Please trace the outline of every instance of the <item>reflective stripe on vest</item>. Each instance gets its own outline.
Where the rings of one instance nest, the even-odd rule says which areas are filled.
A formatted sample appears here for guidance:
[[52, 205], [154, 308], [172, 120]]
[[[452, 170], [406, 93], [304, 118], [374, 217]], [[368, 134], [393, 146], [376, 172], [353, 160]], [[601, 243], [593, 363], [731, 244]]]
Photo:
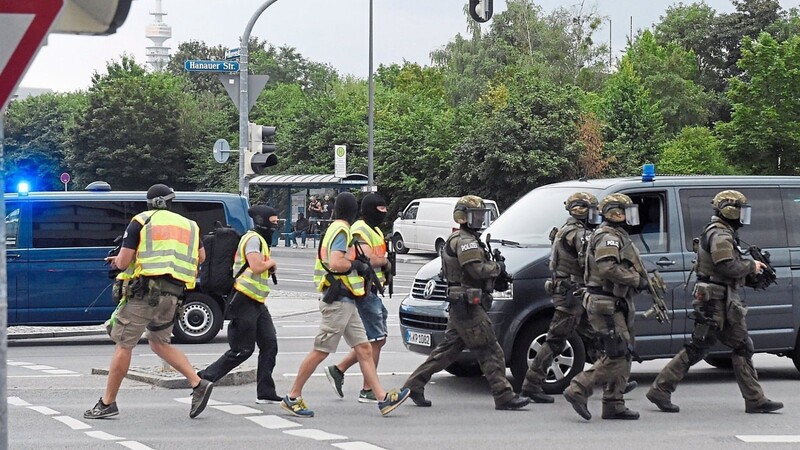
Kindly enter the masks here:
[[[234, 288], [245, 295], [258, 302], [264, 303], [270, 289], [267, 284], [270, 275], [268, 270], [258, 274], [253, 273], [249, 265], [235, 281]], [[269, 256], [270, 252], [266, 240], [254, 231], [248, 231], [240, 240], [233, 266], [233, 274], [238, 274], [246, 260], [246, 243], [252, 237], [258, 238], [261, 252], [261, 255]]]
[[[374, 255], [378, 257], [385, 257], [386, 253], [386, 245], [384, 237], [380, 229], [374, 228], [370, 226], [363, 220], [357, 220], [351, 227], [350, 231], [354, 239], [359, 238], [367, 243], [371, 248]], [[383, 270], [377, 269], [375, 271], [378, 278], [382, 285], [385, 281]]]
[[[149, 210], [139, 214], [133, 218], [143, 225], [137, 250], [136, 267], [134, 277], [169, 275], [175, 279], [184, 282], [189, 290], [195, 287], [199, 258], [199, 228], [196, 223], [168, 210]], [[145, 223], [149, 217], [149, 222]]]
[[[346, 254], [346, 258], [352, 261], [355, 259], [355, 252], [350, 243], [352, 239], [349, 226], [346, 222], [339, 220], [335, 220], [328, 228], [321, 243], [318, 257], [315, 264], [314, 275], [314, 282], [319, 292], [330, 285], [326, 277], [327, 272], [322, 264], [323, 259], [328, 267], [330, 263], [329, 256], [334, 238], [340, 233], [344, 233], [348, 246]], [[364, 295], [364, 281], [362, 277], [353, 272], [343, 275], [332, 275], [336, 278], [342, 280], [344, 285], [354, 296], [359, 297]]]

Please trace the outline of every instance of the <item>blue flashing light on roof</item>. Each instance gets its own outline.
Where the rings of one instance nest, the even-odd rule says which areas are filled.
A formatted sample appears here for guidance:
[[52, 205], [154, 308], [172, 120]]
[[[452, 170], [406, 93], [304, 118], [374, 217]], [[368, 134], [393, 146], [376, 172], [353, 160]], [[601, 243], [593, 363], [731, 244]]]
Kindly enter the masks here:
[[654, 164], [645, 164], [643, 165], [642, 176], [642, 181], [645, 182], [650, 182], [655, 180], [655, 169]]
[[18, 183], [17, 187], [17, 191], [19, 195], [26, 195], [30, 192], [30, 187], [29, 183], [25, 181], [22, 181]]

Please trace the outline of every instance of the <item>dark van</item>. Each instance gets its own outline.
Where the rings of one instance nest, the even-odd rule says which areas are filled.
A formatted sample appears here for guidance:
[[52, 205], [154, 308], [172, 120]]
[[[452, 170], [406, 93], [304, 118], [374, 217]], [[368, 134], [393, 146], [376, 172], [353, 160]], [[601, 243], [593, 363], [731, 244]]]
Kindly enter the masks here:
[[[799, 371], [798, 329], [800, 316], [800, 276], [800, 177], [678, 176], [662, 176], [648, 182], [635, 177], [564, 182], [535, 188], [505, 211], [483, 234], [484, 239], [491, 235], [491, 245], [501, 250], [514, 281], [510, 291], [494, 294], [495, 300], [489, 314], [518, 388], [543, 341], [554, 309], [542, 286], [549, 275], [550, 230], [563, 224], [567, 217], [563, 202], [575, 191], [588, 191], [601, 200], [606, 194], [624, 192], [638, 204], [641, 224], [629, 233], [649, 268], [659, 269], [668, 287], [665, 298], [672, 323], [659, 324], [655, 319], [644, 319], [643, 314], [652, 304], [651, 297], [643, 293], [636, 297], [636, 351], [645, 359], [668, 358], [676, 354], [690, 337], [694, 324], [686, 316], [692, 310], [691, 285], [695, 280], [689, 278], [693, 260], [692, 239], [699, 235], [713, 213], [710, 202], [714, 195], [725, 189], [736, 189], [746, 195], [753, 209], [752, 224], [739, 230], [742, 241], [769, 251], [778, 276], [777, 284], [764, 291], [744, 290], [745, 300], [749, 308], [747, 320], [756, 351], [791, 357]], [[400, 318], [403, 340], [408, 350], [427, 354], [442, 340], [447, 321], [445, 286], [438, 277], [440, 263], [438, 259], [422, 267], [416, 275], [412, 291], [400, 304]], [[585, 365], [584, 343], [575, 332], [562, 353], [556, 357], [548, 373], [546, 392], [559, 394]], [[473, 376], [481, 373], [470, 352], [464, 352], [459, 360], [446, 370], [458, 376]], [[731, 367], [731, 360], [720, 344], [705, 360], [715, 367]]]
[[[115, 307], [111, 298], [111, 280], [107, 275], [109, 267], [104, 261], [116, 237], [122, 234], [133, 216], [146, 209], [146, 192], [114, 192], [104, 183], [94, 185], [100, 190], [64, 192], [34, 192], [23, 194], [5, 194], [8, 297], [8, 325], [92, 325], [104, 323]], [[177, 192], [172, 210], [197, 222], [203, 235], [213, 230], [216, 221], [243, 232], [251, 226], [246, 199], [236, 194], [207, 192]], [[207, 342], [217, 335], [223, 323], [223, 299], [196, 290], [188, 293], [184, 306], [184, 312], [177, 317], [173, 333], [177, 341], [188, 343]]]

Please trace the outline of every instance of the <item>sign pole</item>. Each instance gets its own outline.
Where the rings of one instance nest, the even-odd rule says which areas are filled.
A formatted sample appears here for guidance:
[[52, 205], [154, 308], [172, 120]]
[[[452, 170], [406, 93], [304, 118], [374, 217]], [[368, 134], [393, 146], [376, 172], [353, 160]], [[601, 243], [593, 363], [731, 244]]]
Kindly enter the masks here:
[[250, 19], [242, 35], [240, 46], [240, 58], [239, 85], [240, 89], [239, 100], [239, 186], [240, 194], [249, 200], [249, 185], [248, 181], [245, 177], [245, 160], [244, 156], [247, 150], [248, 140], [249, 105], [248, 102], [248, 78], [249, 66], [248, 62], [249, 54], [249, 40], [251, 32], [257, 20], [263, 12], [278, 0], [268, 0], [258, 8]]
[[[0, 448], [8, 449], [8, 412], [7, 391], [7, 319], [8, 301], [7, 290], [6, 235], [5, 219], [0, 224], [0, 246], [0, 399], [4, 399], [0, 403]], [[4, 148], [4, 121], [5, 107], [0, 105], [0, 177], [5, 185]], [[0, 204], [0, 217], [6, 217], [4, 200]]]

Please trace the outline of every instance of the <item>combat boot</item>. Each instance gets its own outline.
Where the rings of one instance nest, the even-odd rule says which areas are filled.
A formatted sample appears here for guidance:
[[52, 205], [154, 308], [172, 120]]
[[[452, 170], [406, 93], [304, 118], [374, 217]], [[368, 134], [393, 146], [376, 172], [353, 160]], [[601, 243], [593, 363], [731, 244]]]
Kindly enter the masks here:
[[573, 408], [580, 416], [586, 420], [591, 420], [592, 415], [588, 409], [586, 402], [580, 399], [573, 393], [566, 389], [563, 394], [566, 400], [571, 404]]
[[413, 402], [416, 406], [423, 407], [428, 407], [432, 406], [432, 402], [424, 397], [424, 392], [420, 391], [416, 391], [412, 390], [409, 397]]
[[554, 398], [551, 396], [543, 392], [539, 392], [527, 391], [523, 390], [521, 393], [521, 396], [526, 397], [530, 399], [535, 403], [554, 403]]
[[638, 412], [625, 408], [622, 410], [618, 410], [612, 405], [603, 404], [602, 415], [602, 419], [611, 420], [638, 420], [640, 416]]
[[765, 402], [757, 406], [754, 405], [752, 406], [746, 404], [746, 413], [752, 413], [750, 414], [759, 413], [768, 413], [776, 411], [783, 408], [783, 403], [772, 401], [767, 398]]
[[530, 399], [524, 397], [516, 396], [508, 401], [500, 405], [496, 405], [495, 410], [515, 410], [520, 409], [526, 406], [530, 403]]
[[674, 413], [678, 413], [680, 410], [679, 406], [672, 403], [669, 393], [665, 393], [651, 388], [646, 394], [646, 398], [658, 407], [661, 411], [665, 412]]

